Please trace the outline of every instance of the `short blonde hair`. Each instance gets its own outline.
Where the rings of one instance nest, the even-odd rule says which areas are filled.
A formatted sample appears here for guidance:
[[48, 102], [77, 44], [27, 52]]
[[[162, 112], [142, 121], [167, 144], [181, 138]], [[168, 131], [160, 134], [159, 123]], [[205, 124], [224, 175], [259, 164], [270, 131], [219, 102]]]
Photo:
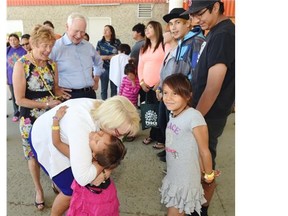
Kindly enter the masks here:
[[95, 102], [94, 107], [95, 108], [91, 110], [91, 114], [94, 120], [97, 121], [98, 125], [101, 129], [107, 130], [116, 129], [120, 127], [121, 125], [126, 124], [130, 129], [129, 135], [133, 136], [136, 135], [139, 130], [139, 126], [140, 118], [138, 112], [136, 108], [126, 97], [117, 95], [107, 99], [103, 102]]
[[40, 43], [45, 42], [52, 42], [54, 44], [56, 40], [55, 33], [54, 35], [54, 31], [51, 27], [44, 25], [43, 25], [37, 24], [39, 25], [35, 25], [31, 33], [30, 38], [29, 40], [32, 44], [37, 45]]

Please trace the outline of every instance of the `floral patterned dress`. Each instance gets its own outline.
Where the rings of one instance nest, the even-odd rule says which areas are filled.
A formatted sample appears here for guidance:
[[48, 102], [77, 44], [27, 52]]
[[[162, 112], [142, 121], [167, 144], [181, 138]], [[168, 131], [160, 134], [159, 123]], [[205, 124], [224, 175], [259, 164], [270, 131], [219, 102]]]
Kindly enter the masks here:
[[[26, 81], [26, 86], [25, 97], [29, 99], [37, 101], [46, 103], [51, 95], [49, 91], [53, 92], [54, 80], [54, 72], [56, 64], [53, 60], [48, 60], [45, 67], [38, 67], [33, 64], [28, 60], [26, 56], [24, 56], [18, 60], [23, 64]], [[34, 156], [30, 146], [30, 131], [35, 120], [48, 109], [33, 108], [29, 108], [21, 106], [20, 109], [20, 124], [19, 124], [22, 141], [23, 148], [25, 157], [28, 160]], [[42, 78], [45, 80], [46, 84], [43, 82]]]

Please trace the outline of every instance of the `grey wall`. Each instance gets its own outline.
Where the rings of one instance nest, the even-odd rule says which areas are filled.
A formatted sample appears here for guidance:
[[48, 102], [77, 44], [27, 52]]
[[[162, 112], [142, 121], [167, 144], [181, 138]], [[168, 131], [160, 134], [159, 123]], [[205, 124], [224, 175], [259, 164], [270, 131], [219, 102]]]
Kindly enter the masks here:
[[55, 32], [61, 34], [65, 32], [65, 26], [66, 20], [68, 16], [71, 12], [79, 12], [88, 17], [111, 17], [112, 25], [115, 29], [117, 38], [119, 38], [122, 43], [128, 43], [131, 47], [134, 43], [134, 40], [132, 38], [132, 27], [139, 22], [146, 24], [149, 20], [155, 20], [159, 22], [163, 25], [163, 30], [165, 27], [165, 23], [162, 18], [162, 16], [168, 13], [168, 4], [153, 4], [152, 14], [152, 18], [150, 19], [137, 18], [138, 4], [122, 4], [118, 6], [103, 6], [83, 7], [79, 5], [48, 6], [31, 6], [7, 7], [7, 20], [23, 20], [24, 29], [24, 33], [29, 33], [35, 24], [42, 24], [45, 20], [49, 20], [54, 23], [55, 28]]

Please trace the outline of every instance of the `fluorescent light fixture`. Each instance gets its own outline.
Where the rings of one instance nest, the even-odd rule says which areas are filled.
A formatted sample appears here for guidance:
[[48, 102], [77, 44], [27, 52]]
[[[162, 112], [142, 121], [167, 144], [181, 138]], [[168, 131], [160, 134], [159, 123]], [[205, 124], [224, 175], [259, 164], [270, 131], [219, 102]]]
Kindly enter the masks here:
[[84, 7], [88, 7], [103, 6], [118, 6], [121, 4], [119, 3], [108, 3], [106, 4], [80, 4], [80, 6]]

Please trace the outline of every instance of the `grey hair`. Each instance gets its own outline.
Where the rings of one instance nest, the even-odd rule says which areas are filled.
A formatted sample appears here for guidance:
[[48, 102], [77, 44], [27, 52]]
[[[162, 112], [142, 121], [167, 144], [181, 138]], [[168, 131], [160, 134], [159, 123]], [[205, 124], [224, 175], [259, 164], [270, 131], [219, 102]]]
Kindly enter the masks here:
[[73, 21], [76, 19], [80, 19], [85, 21], [86, 24], [86, 20], [85, 16], [84, 16], [81, 14], [77, 12], [74, 12], [70, 14], [67, 19], [67, 25], [70, 27], [71, 26]]

